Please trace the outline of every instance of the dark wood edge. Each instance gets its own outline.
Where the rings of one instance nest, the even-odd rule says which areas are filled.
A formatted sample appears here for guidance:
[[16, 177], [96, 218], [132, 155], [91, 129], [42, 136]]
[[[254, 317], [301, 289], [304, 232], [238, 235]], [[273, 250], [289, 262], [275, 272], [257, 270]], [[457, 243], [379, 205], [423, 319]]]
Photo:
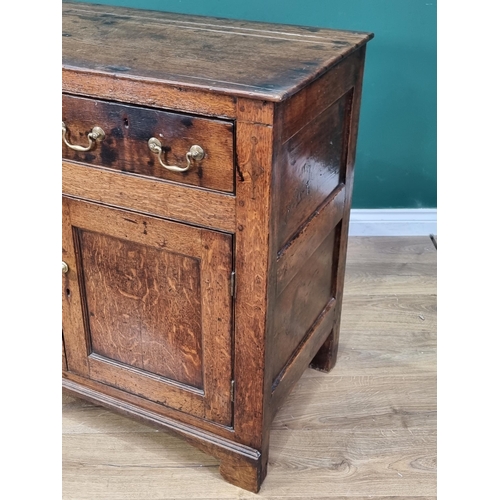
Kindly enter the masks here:
[[335, 66], [335, 71], [328, 71], [319, 76], [307, 87], [298, 92], [291, 98], [290, 105], [284, 106], [283, 115], [282, 145], [287, 142], [314, 119], [344, 97], [354, 86], [357, 78], [356, 74], [359, 63], [362, 63], [366, 46], [364, 45], [348, 58], [340, 60]]
[[315, 73], [313, 73], [306, 79], [305, 79], [298, 84], [279, 95], [277, 99], [273, 99], [269, 98], [269, 100], [280, 102], [284, 101], [293, 96], [303, 89], [309, 87], [311, 83], [320, 78], [336, 66], [346, 59], [349, 55], [363, 47], [374, 37], [374, 33], [367, 33], [365, 39], [361, 42], [354, 45], [340, 57], [337, 56], [327, 61], [321, 69]]
[[219, 459], [225, 459], [235, 455], [248, 462], [258, 462], [261, 456], [259, 451], [192, 426], [147, 410], [138, 406], [91, 389], [68, 379], [63, 377], [62, 382], [63, 390], [70, 395], [81, 398], [153, 426], [160, 429], [173, 432], [183, 437], [203, 451]]
[[277, 253], [277, 260], [282, 261], [290, 250], [294, 250], [295, 247], [301, 243], [301, 237], [308, 229], [312, 229], [314, 226], [321, 218], [327, 209], [334, 208], [335, 212], [335, 221], [331, 224], [333, 228], [340, 220], [342, 216], [345, 196], [345, 187], [343, 183], [340, 183], [333, 191], [299, 227], [295, 232], [284, 244]]
[[67, 363], [66, 350], [64, 340], [64, 335], [62, 338], [62, 369], [63, 371], [67, 371], [68, 369]]
[[278, 254], [276, 269], [277, 276], [276, 291], [276, 296], [279, 296], [300, 269], [299, 263], [307, 261], [329, 233], [329, 229], [337, 226], [343, 215], [344, 210], [345, 188], [341, 183], [325, 201], [300, 228], [298, 232], [285, 245]]
[[328, 303], [320, 314], [304, 337], [304, 338], [273, 382], [273, 388], [271, 400], [273, 415], [277, 412], [297, 381], [308, 366], [313, 358], [332, 330], [333, 322], [337, 306], [335, 298], [331, 298]]

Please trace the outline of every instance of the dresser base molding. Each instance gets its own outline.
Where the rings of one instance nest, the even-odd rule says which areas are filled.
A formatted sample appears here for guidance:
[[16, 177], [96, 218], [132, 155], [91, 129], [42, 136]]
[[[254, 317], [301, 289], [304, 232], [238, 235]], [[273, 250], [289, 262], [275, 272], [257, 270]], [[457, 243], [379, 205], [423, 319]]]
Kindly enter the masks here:
[[244, 489], [257, 493], [267, 473], [267, 463], [262, 465], [262, 454], [257, 450], [237, 443], [194, 426], [152, 412], [126, 401], [105, 394], [63, 377], [62, 382], [62, 388], [66, 394], [88, 401], [164, 431], [172, 432], [181, 437], [204, 452], [220, 460], [220, 474], [229, 482]]

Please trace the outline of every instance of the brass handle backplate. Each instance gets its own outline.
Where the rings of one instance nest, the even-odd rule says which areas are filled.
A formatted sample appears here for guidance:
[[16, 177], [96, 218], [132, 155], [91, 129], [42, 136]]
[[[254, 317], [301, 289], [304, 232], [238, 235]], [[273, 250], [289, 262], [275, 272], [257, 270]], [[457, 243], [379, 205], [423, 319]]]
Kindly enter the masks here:
[[65, 144], [70, 148], [76, 151], [85, 152], [91, 150], [94, 145], [97, 141], [101, 141], [105, 138], [105, 134], [103, 130], [98, 126], [93, 127], [92, 131], [87, 135], [89, 142], [88, 146], [82, 146], [70, 144], [66, 138], [67, 129], [64, 122], [62, 122], [62, 138]]
[[181, 167], [172, 165], [168, 165], [164, 163], [161, 157], [162, 153], [162, 146], [160, 141], [157, 138], [151, 137], [148, 142], [149, 149], [158, 156], [158, 160], [163, 167], [169, 170], [176, 172], [182, 172], [186, 171], [190, 168], [192, 161], [199, 161], [203, 159], [205, 154], [204, 150], [198, 145], [193, 145], [187, 153], [186, 156], [187, 163], [186, 167]]
[[68, 268], [67, 262], [66, 264], [63, 260], [62, 263], [62, 273], [65, 274], [69, 271], [69, 266]]

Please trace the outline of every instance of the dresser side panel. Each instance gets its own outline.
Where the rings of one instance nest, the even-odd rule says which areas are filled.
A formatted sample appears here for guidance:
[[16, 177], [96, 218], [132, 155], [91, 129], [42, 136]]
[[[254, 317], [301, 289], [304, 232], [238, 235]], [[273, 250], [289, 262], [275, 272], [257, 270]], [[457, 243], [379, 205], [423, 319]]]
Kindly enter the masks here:
[[348, 238], [349, 224], [353, 190], [355, 160], [359, 122], [366, 46], [359, 50], [357, 69], [354, 75], [352, 94], [351, 116], [348, 130], [346, 158], [345, 181], [346, 189], [344, 211], [339, 229], [337, 246], [338, 250], [338, 262], [336, 266], [335, 293], [337, 308], [333, 323], [333, 331], [319, 350], [309, 366], [322, 371], [329, 371], [334, 367], [337, 357], [341, 320], [341, 310], [342, 306]]
[[270, 352], [269, 359], [271, 377], [265, 382], [272, 385], [271, 403], [273, 416], [302, 373], [298, 366], [306, 367], [314, 357], [318, 348], [334, 328], [334, 323], [339, 321], [346, 248], [347, 217], [350, 210], [353, 176], [353, 153], [359, 110], [359, 95], [357, 88], [361, 81], [364, 58], [364, 47], [286, 102], [280, 104], [275, 116], [281, 116], [281, 143], [276, 145], [273, 171], [272, 225], [273, 229], [274, 301], [270, 306], [273, 316], [268, 339]]

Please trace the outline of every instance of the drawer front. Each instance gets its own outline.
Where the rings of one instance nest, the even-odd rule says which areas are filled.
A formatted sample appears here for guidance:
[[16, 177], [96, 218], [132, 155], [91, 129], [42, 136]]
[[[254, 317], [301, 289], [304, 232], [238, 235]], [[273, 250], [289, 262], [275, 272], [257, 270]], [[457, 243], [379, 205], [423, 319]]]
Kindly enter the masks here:
[[[234, 192], [234, 124], [229, 122], [158, 110], [102, 101], [63, 94], [62, 101], [63, 136], [62, 155], [64, 159], [105, 167], [125, 172], [226, 192]], [[101, 127], [104, 138], [89, 139], [89, 135], [95, 127]], [[148, 144], [152, 138], [158, 139], [161, 150], [153, 151]], [[197, 155], [191, 146], [200, 146], [204, 153]], [[183, 172], [169, 170], [171, 166], [185, 169], [189, 163], [189, 168]], [[77, 150], [84, 148], [88, 151]]]

